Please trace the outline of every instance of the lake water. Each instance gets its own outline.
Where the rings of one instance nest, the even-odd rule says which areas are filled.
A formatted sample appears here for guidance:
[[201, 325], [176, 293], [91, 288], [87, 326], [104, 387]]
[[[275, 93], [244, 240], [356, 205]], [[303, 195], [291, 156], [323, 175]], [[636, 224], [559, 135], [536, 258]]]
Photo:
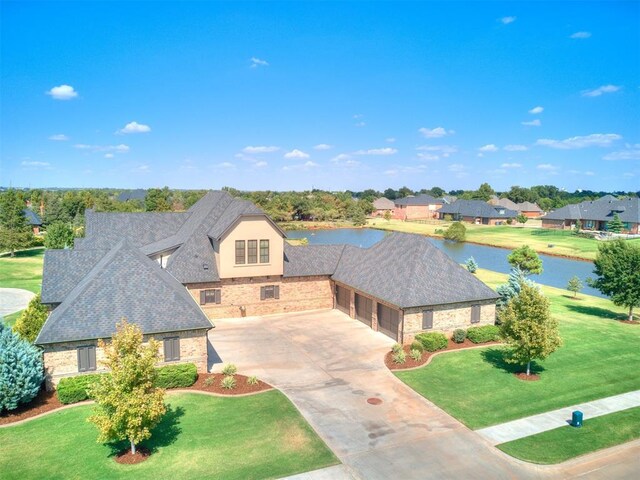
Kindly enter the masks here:
[[[593, 266], [592, 262], [573, 260], [543, 254], [539, 254], [543, 262], [543, 273], [539, 275], [531, 275], [533, 280], [542, 284], [565, 289], [569, 279], [575, 275], [580, 278], [584, 286], [582, 293], [604, 297], [600, 292], [586, 285], [586, 277], [593, 277]], [[509, 274], [510, 268], [506, 258], [510, 252], [508, 249], [465, 243], [446, 242], [442, 239], [427, 237], [430, 242], [449, 256], [458, 263], [464, 263], [472, 255], [481, 268]], [[303, 230], [286, 231], [288, 238], [308, 238], [310, 244], [348, 244], [365, 248], [372, 246], [390, 232], [366, 228], [364, 229]]]

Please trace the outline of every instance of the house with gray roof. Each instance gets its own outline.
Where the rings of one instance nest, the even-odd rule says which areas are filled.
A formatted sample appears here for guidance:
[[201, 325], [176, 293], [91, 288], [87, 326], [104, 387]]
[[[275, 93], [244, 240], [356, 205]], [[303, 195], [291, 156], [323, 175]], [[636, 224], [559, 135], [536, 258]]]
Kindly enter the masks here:
[[103, 353], [97, 342], [112, 336], [117, 322], [124, 318], [140, 327], [146, 338], [153, 337], [162, 342], [161, 363], [191, 362], [206, 372], [209, 337], [215, 345], [215, 330], [208, 334], [217, 319], [335, 308], [400, 342], [410, 342], [418, 332], [434, 330], [446, 332], [474, 324], [494, 324], [497, 294], [431, 244], [425, 237], [398, 233], [391, 234], [375, 245], [366, 249], [342, 245], [292, 246], [285, 242], [286, 235], [268, 216], [252, 203], [231, 197], [228, 193], [211, 191], [187, 211], [178, 213], [103, 213], [86, 210], [86, 237], [76, 243], [74, 250], [47, 250], [44, 259], [42, 302], [50, 307], [51, 312], [35, 342], [42, 347], [50, 386], [65, 376], [100, 370]]
[[373, 201], [373, 205], [374, 209], [372, 213], [372, 217], [383, 217], [388, 211], [392, 216], [395, 206], [394, 201], [385, 197], [381, 197]]
[[394, 200], [394, 207], [393, 218], [400, 220], [413, 220], [438, 219], [438, 211], [444, 203], [443, 199], [436, 198], [427, 194], [421, 194], [416, 196], [410, 196]]
[[573, 229], [579, 220], [581, 224], [581, 230], [607, 231], [608, 223], [612, 221], [616, 213], [624, 224], [623, 233], [640, 234], [640, 198], [633, 198], [617, 199], [610, 194], [597, 200], [587, 201], [572, 205], [567, 205], [547, 214], [542, 220], [542, 228], [567, 229]]
[[452, 203], [444, 206], [438, 211], [441, 220], [450, 219], [456, 221], [463, 221], [469, 223], [488, 225], [499, 225], [506, 224], [508, 219], [513, 219], [517, 216], [517, 212], [500, 205], [492, 205], [481, 200], [465, 200], [459, 199]]

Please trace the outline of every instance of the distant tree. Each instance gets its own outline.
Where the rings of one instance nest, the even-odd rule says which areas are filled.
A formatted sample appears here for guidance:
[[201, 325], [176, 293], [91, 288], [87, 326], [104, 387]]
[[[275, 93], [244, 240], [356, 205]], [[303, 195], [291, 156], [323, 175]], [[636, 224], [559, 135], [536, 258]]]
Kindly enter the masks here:
[[389, 188], [384, 191], [383, 196], [388, 199], [393, 200], [394, 200], [400, 197], [398, 197], [398, 193], [396, 190]]
[[470, 273], [476, 273], [478, 266], [478, 265], [473, 256], [466, 261], [465, 265], [467, 269]]
[[582, 222], [579, 220], [581, 219], [577, 219], [574, 227], [574, 231], [576, 234], [580, 233], [582, 226]]
[[581, 281], [578, 276], [573, 276], [568, 282], [567, 286], [567, 290], [568, 290], [574, 293], [574, 298], [577, 297], [577, 293], [583, 288], [583, 285]]
[[511, 187], [509, 191], [506, 193], [506, 197], [516, 203], [521, 203], [527, 201], [536, 201], [532, 197], [531, 192], [529, 189], [521, 187], [516, 185]]
[[512, 251], [507, 258], [509, 264], [520, 269], [525, 275], [536, 274], [540, 274], [543, 272], [542, 261], [536, 252], [527, 245], [524, 245]]
[[453, 222], [447, 229], [444, 233], [444, 238], [451, 241], [460, 242], [464, 242], [466, 237], [466, 227], [460, 222]]
[[526, 284], [530, 286], [535, 286], [535, 283], [528, 279], [519, 267], [516, 266], [511, 269], [507, 283], [500, 285], [496, 288], [499, 298], [496, 305], [499, 310], [503, 309], [509, 302], [509, 301], [520, 293], [523, 284]]
[[620, 238], [612, 241], [600, 243], [594, 264], [594, 272], [598, 278], [586, 280], [588, 284], [611, 298], [614, 304], [625, 307], [629, 309], [628, 320], [633, 320], [633, 308], [640, 306], [640, 246], [633, 245]]
[[8, 250], [13, 258], [15, 251], [29, 246], [33, 235], [24, 213], [25, 204], [20, 194], [15, 189], [11, 189], [0, 195], [0, 250]]
[[500, 313], [501, 333], [508, 347], [505, 357], [505, 362], [520, 365], [526, 365], [526, 376], [530, 375], [531, 362], [536, 359], [545, 359], [562, 345], [562, 341], [558, 331], [558, 322], [550, 314], [548, 299], [542, 294], [538, 288], [523, 284], [520, 293], [510, 301]]
[[617, 213], [614, 213], [614, 217], [611, 221], [607, 223], [607, 230], [614, 233], [619, 233], [623, 230], [624, 226], [624, 224]]
[[402, 198], [410, 196], [414, 194], [414, 193], [412, 190], [405, 186], [403, 186], [403, 187], [399, 189], [398, 194], [399, 198]]
[[392, 216], [391, 212], [388, 210], [387, 209], [383, 215], [383, 217], [388, 223], [391, 220]]
[[524, 224], [528, 221], [528, 217], [521, 213], [519, 213], [516, 217], [516, 221], [519, 223]]
[[101, 339], [97, 345], [104, 350], [106, 359], [103, 364], [110, 369], [111, 375], [104, 375], [91, 388], [91, 397], [97, 401], [93, 413], [87, 420], [96, 425], [99, 431], [98, 442], [130, 441], [132, 455], [136, 453], [136, 444], [151, 437], [151, 431], [159, 422], [165, 413], [164, 390], [153, 387], [157, 374], [154, 366], [159, 356], [159, 343], [152, 338], [145, 347], [141, 330], [134, 324], [128, 324], [124, 318], [117, 326], [117, 331], [107, 345]]
[[11, 331], [9, 327], [0, 321], [0, 414], [5, 410], [14, 410], [21, 404], [29, 403], [39, 392], [44, 376], [42, 357], [40, 350]]
[[13, 327], [13, 331], [20, 335], [20, 337], [32, 343], [34, 342], [48, 316], [49, 311], [47, 307], [41, 303], [41, 299], [40, 294], [37, 294], [29, 303], [27, 308], [21, 313]]
[[485, 182], [480, 185], [479, 189], [471, 194], [471, 199], [481, 200], [483, 201], [487, 201], [496, 193], [493, 189], [489, 184]]
[[46, 249], [64, 249], [73, 246], [74, 236], [74, 232], [69, 224], [61, 222], [55, 222], [48, 226], [46, 232], [45, 241], [44, 241]]
[[43, 223], [47, 225], [57, 222], [67, 223], [72, 221], [73, 216], [71, 216], [63, 204], [61, 197], [52, 193], [47, 193], [45, 197], [45, 205]]
[[347, 211], [347, 219], [353, 222], [354, 226], [361, 226], [366, 224], [366, 216], [363, 210], [361, 205], [358, 204], [361, 202], [355, 203], [357, 202], [352, 202]]
[[552, 200], [548, 198], [540, 198], [537, 202], [539, 206], [543, 211], [547, 212], [553, 208], [553, 200]]
[[171, 195], [168, 187], [161, 188], [163, 189], [154, 188], [148, 189], [145, 199], [145, 210], [149, 212], [151, 211], [164, 212], [171, 211]]
[[432, 196], [436, 197], [437, 198], [441, 197], [446, 194], [446, 191], [440, 187], [434, 186], [429, 190]]

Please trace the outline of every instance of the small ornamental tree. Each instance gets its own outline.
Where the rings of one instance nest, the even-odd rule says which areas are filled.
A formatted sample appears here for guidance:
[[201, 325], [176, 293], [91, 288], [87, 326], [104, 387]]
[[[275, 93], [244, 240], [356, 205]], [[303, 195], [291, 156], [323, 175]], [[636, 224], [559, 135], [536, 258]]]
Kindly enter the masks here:
[[45, 239], [45, 247], [48, 249], [63, 249], [72, 246], [74, 241], [74, 233], [70, 225], [66, 223], [57, 221], [47, 227]]
[[5, 410], [13, 410], [21, 404], [27, 403], [33, 399], [39, 392], [44, 376], [42, 357], [41, 351], [14, 333], [4, 323], [0, 322], [0, 414]]
[[574, 227], [574, 232], [577, 234], [579, 234], [581, 230], [582, 226], [580, 219], [577, 219], [575, 224]]
[[136, 444], [151, 437], [151, 431], [159, 422], [165, 413], [164, 390], [153, 387], [157, 374], [154, 365], [159, 357], [159, 343], [152, 338], [147, 345], [143, 345], [143, 334], [137, 325], [129, 323], [124, 319], [116, 326], [117, 330], [109, 344], [99, 341], [98, 346], [104, 348], [105, 358], [104, 365], [111, 370], [111, 374], [102, 376], [99, 381], [90, 387], [90, 395], [97, 402], [93, 414], [87, 419], [96, 425], [99, 431], [98, 442], [109, 442], [129, 440], [132, 454], [136, 454]]
[[474, 273], [477, 271], [478, 265], [473, 256], [466, 261], [465, 265], [467, 269], [470, 273]]
[[618, 214], [619, 213], [614, 213], [613, 219], [609, 222], [607, 224], [607, 230], [614, 233], [619, 233], [623, 230], [624, 226], [624, 224], [621, 220]]
[[568, 282], [567, 286], [567, 290], [568, 290], [574, 293], [574, 298], [577, 297], [577, 293], [583, 288], [583, 285], [581, 281], [578, 276], [573, 276]]
[[392, 216], [391, 212], [388, 210], [387, 209], [384, 213], [383, 217], [388, 223], [391, 220]]
[[466, 237], [466, 227], [460, 222], [453, 222], [447, 229], [444, 233], [444, 238], [451, 241], [458, 242], [464, 242]]
[[640, 306], [640, 247], [629, 243], [621, 239], [600, 243], [594, 265], [594, 272], [597, 277], [594, 281], [588, 279], [587, 283], [609, 297], [615, 305], [623, 306], [629, 309], [628, 320], [633, 321], [633, 308]]
[[510, 301], [500, 313], [501, 327], [501, 334], [508, 346], [505, 357], [507, 363], [522, 365], [526, 365], [526, 376], [530, 375], [531, 362], [535, 359], [545, 359], [559, 347], [563, 344], [558, 331], [558, 322], [550, 314], [548, 299], [540, 292], [538, 288], [523, 284], [520, 293]]
[[520, 293], [523, 283], [533, 287], [535, 283], [527, 278], [521, 270], [517, 267], [513, 267], [510, 272], [507, 283], [501, 285], [496, 288], [496, 291], [500, 297], [497, 302], [497, 306], [498, 310], [503, 309], [509, 302], [509, 301]]
[[18, 318], [13, 328], [14, 332], [18, 333], [22, 338], [32, 343], [34, 342], [46, 320], [49, 312], [47, 307], [41, 303], [40, 294], [37, 294], [30, 302], [26, 310], [24, 310]]
[[519, 223], [524, 224], [528, 221], [528, 217], [521, 213], [516, 216], [516, 221]]
[[508, 263], [514, 267], [518, 267], [525, 275], [536, 274], [540, 274], [543, 272], [542, 261], [534, 250], [527, 245], [524, 245], [512, 251], [507, 257]]

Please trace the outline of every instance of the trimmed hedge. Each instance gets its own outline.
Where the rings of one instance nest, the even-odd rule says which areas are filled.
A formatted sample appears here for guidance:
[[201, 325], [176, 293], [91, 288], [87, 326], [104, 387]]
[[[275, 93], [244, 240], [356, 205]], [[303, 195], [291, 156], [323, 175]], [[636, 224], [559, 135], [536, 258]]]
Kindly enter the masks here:
[[464, 341], [467, 336], [467, 332], [463, 329], [455, 329], [453, 332], [452, 339], [454, 342], [459, 344], [464, 342]]
[[86, 375], [83, 375], [61, 379], [57, 387], [57, 396], [61, 403], [66, 404], [75, 403], [90, 399], [90, 397], [87, 391], [88, 387], [99, 380], [103, 374], [90, 374]]
[[448, 339], [444, 334], [435, 332], [431, 332], [429, 333], [421, 333], [416, 335], [415, 338], [417, 340], [421, 343], [426, 351], [432, 352], [446, 348], [448, 344]]
[[410, 350], [417, 350], [421, 353], [425, 352], [424, 351], [424, 348], [421, 342], [417, 340], [415, 340], [411, 343], [410, 348]]
[[485, 343], [500, 340], [500, 328], [495, 325], [486, 325], [484, 326], [476, 327], [472, 327], [467, 330], [467, 337], [471, 342], [476, 343]]
[[164, 366], [157, 369], [157, 378], [155, 384], [156, 387], [169, 389], [172, 388], [185, 388], [194, 384], [198, 377], [196, 365], [191, 363], [184, 364], [180, 364]]

